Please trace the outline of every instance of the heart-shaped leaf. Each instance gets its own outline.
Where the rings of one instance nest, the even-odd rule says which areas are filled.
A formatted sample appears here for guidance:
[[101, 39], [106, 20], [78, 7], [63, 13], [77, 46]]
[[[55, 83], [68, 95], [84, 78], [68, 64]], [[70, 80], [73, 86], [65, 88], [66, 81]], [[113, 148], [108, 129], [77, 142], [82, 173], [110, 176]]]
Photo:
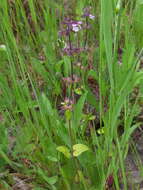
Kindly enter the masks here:
[[88, 146], [87, 146], [83, 144], [76, 144], [74, 145], [73, 146], [73, 156], [77, 157], [82, 153], [89, 150]]
[[70, 150], [65, 146], [58, 146], [56, 149], [60, 152], [64, 154], [65, 157], [70, 158], [71, 156]]

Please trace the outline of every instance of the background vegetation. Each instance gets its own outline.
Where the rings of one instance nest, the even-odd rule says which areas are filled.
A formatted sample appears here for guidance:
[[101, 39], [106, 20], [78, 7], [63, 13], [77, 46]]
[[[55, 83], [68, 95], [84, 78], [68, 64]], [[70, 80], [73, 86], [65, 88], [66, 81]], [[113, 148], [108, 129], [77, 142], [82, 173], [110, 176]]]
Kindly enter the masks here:
[[[29, 189], [40, 190], [44, 189], [55, 190], [74, 190], [79, 189], [84, 190], [123, 189], [129, 189], [125, 161], [127, 155], [137, 138], [130, 138], [138, 131], [140, 136], [142, 127], [143, 75], [142, 67], [143, 27], [143, 0], [102, 0], [98, 1], [90, 0], [53, 0], [0, 0], [0, 16], [1, 20], [0, 29], [0, 189]], [[142, 163], [139, 167], [142, 173]], [[133, 189], [138, 189], [136, 185]]]

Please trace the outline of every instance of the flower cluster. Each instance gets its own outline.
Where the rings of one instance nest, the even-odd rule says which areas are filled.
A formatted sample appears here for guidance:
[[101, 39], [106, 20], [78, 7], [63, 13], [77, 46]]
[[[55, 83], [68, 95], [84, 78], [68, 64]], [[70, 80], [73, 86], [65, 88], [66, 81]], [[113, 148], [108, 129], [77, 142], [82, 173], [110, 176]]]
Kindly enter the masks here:
[[74, 103], [73, 100], [66, 97], [63, 103], [62, 101], [61, 104], [62, 105], [61, 109], [65, 111], [66, 110], [72, 110], [73, 108]]
[[[63, 27], [62, 28], [59, 32], [59, 34], [60, 36], [67, 35], [67, 36], [70, 35], [70, 32], [74, 32], [76, 33], [80, 31], [82, 29], [83, 21], [77, 21], [69, 18], [65, 18], [63, 22], [62, 23]], [[83, 9], [83, 13], [82, 17], [84, 18], [88, 18], [92, 20], [96, 19], [95, 18], [95, 16], [91, 14], [91, 7], [87, 7]]]
[[[88, 21], [89, 19], [94, 20], [95, 18], [95, 16], [91, 14], [91, 7], [87, 7], [83, 9], [83, 10], [82, 20], [83, 20], [83, 18], [86, 18], [86, 23], [85, 21], [80, 21], [74, 20], [70, 18], [65, 18], [63, 22], [62, 23], [62, 28], [59, 32], [59, 36], [61, 37], [63, 36], [67, 36], [68, 38], [67, 43], [65, 43], [66, 45], [63, 49], [64, 54], [69, 55], [67, 56], [72, 56], [76, 54], [80, 54], [84, 49], [85, 51], [85, 45], [84, 48], [80, 48], [79, 46], [75, 47], [74, 48], [71, 41], [71, 37], [72, 33], [78, 33], [80, 30], [85, 29], [86, 29], [85, 40], [85, 44], [86, 46], [87, 38], [87, 31], [90, 27], [90, 23]], [[78, 36], [74, 36], [74, 38], [76, 37]]]
[[59, 31], [59, 35], [61, 36], [66, 35], [66, 36], [70, 35], [70, 32], [75, 32], [75, 33], [82, 29], [82, 21], [75, 21], [69, 18], [67, 18], [61, 23], [63, 24], [63, 28]]
[[[83, 15], [81, 15], [81, 20], [73, 20], [73, 18], [65, 18], [63, 22], [61, 24], [61, 30], [59, 31], [60, 43], [61, 43], [62, 55], [64, 54], [71, 57], [70, 62], [70, 76], [68, 77], [64, 77], [63, 80], [65, 87], [68, 87], [70, 84], [70, 96], [73, 98], [65, 98], [64, 102], [60, 103], [62, 104], [62, 108], [61, 109], [65, 111], [68, 110], [72, 110], [73, 104], [74, 104], [73, 99], [75, 102], [75, 96], [74, 98], [75, 93], [79, 95], [80, 94], [82, 94], [82, 91], [80, 87], [79, 89], [77, 84], [80, 80], [80, 78], [75, 75], [74, 74], [74, 64], [76, 57], [78, 60], [78, 64], [80, 60], [80, 58], [79, 54], [85, 51], [87, 51], [88, 35], [88, 31], [90, 27], [90, 20], [94, 20], [95, 16], [91, 14], [91, 7], [86, 7], [88, 8], [83, 9]], [[83, 65], [76, 65], [82, 69], [84, 69]], [[83, 43], [80, 42], [80, 38], [82, 35], [83, 41]], [[81, 34], [81, 36], [78, 34], [80, 31], [84, 31]], [[65, 91], [65, 97], [66, 95], [66, 89]], [[81, 46], [82, 44], [82, 48]]]

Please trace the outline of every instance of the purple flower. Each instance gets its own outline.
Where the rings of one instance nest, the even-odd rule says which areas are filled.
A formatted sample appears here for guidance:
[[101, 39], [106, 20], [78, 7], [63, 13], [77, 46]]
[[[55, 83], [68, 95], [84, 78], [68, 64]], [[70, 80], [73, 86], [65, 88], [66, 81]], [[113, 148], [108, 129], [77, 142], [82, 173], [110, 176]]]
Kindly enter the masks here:
[[91, 14], [91, 7], [87, 7], [83, 9], [83, 17], [87, 17], [91, 19], [92, 20], [96, 19], [95, 18], [95, 16]]
[[95, 18], [95, 16], [91, 14], [90, 13], [89, 18], [92, 20], [96, 19]]
[[81, 29], [82, 22], [80, 21], [74, 21], [72, 24], [72, 31], [77, 32]]
[[78, 32], [80, 29], [80, 27], [78, 25], [74, 24], [72, 25], [72, 29], [74, 32]]
[[68, 36], [72, 30], [73, 33], [74, 32], [79, 32], [77, 31], [81, 30], [82, 26], [81, 28], [82, 22], [83, 21], [75, 21], [68, 18], [67, 18], [62, 22], [63, 26], [62, 30], [59, 31], [59, 35], [61, 36], [66, 35]]
[[83, 9], [83, 17], [89, 17], [91, 9], [91, 7], [87, 7]]
[[72, 26], [73, 24], [80, 25], [82, 24], [82, 21], [75, 21], [67, 18], [63, 21], [63, 25], [64, 24], [68, 26]]
[[62, 101], [61, 104], [62, 105], [61, 109], [65, 111], [66, 110], [72, 110], [73, 109], [74, 101], [73, 100], [66, 97], [63, 103]]

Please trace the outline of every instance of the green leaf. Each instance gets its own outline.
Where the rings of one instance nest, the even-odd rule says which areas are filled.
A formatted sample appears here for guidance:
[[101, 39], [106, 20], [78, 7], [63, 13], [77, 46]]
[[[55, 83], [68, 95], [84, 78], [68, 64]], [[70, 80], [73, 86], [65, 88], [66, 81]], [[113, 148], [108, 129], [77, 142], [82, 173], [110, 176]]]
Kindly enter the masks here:
[[0, 158], [2, 158], [10, 165], [12, 165], [12, 162], [7, 156], [1, 149], [0, 147]]
[[138, 128], [141, 124], [142, 123], [138, 123], [134, 125], [127, 130], [126, 133], [124, 133], [121, 140], [121, 144], [123, 145], [127, 144], [127, 141], [128, 143], [130, 136], [131, 138], [132, 133], [136, 130], [134, 129]]
[[89, 87], [87, 87], [88, 94], [87, 95], [87, 102], [96, 108], [97, 111], [99, 111], [99, 102], [97, 101], [95, 96], [91, 91]]
[[77, 95], [82, 95], [83, 91], [82, 92], [82, 88], [77, 88], [76, 87], [75, 92]]
[[55, 149], [58, 151], [64, 154], [65, 157], [70, 158], [71, 156], [70, 150], [65, 146], [59, 146]]
[[84, 106], [85, 100], [87, 95], [87, 91], [86, 93], [82, 95], [75, 106], [74, 113], [74, 118], [73, 125], [75, 129], [78, 129], [78, 127], [80, 123], [80, 121], [82, 117], [82, 110]]
[[95, 120], [96, 118], [96, 116], [92, 115], [89, 117], [90, 122], [91, 120]]
[[37, 171], [40, 176], [49, 184], [53, 187], [53, 186], [58, 180], [58, 176], [47, 177], [47, 174], [40, 168], [39, 167]]
[[83, 144], [76, 144], [74, 145], [73, 146], [73, 156], [77, 157], [84, 152], [89, 150], [88, 146], [87, 146]]
[[48, 96], [47, 98], [45, 94], [42, 94], [42, 100], [43, 106], [46, 110], [49, 116], [53, 116], [54, 114], [52, 106], [51, 107], [51, 103], [48, 98]]
[[102, 26], [101, 26], [103, 30], [102, 32], [103, 32], [104, 39], [104, 43], [106, 54], [107, 64], [109, 73], [109, 77], [111, 86], [112, 89], [114, 87], [113, 70], [112, 61], [112, 57], [113, 51], [112, 53], [113, 46], [112, 48], [113, 43], [112, 30], [113, 14], [113, 12], [112, 1], [102, 0], [101, 1], [101, 22]]
[[137, 3], [137, 5], [143, 5], [143, 0], [138, 0]]
[[48, 182], [50, 185], [54, 185], [58, 180], [58, 176], [53, 176], [48, 178]]
[[98, 129], [97, 132], [100, 136], [101, 135], [105, 133], [105, 130], [103, 126], [102, 128]]
[[66, 120], [69, 121], [70, 120], [72, 115], [71, 110], [66, 110], [65, 113]]
[[53, 162], [58, 162], [58, 159], [55, 157], [51, 156], [47, 156], [48, 160], [49, 160]]
[[24, 152], [28, 152], [29, 153], [33, 151], [36, 147], [34, 143], [33, 144], [29, 144], [24, 147], [23, 150]]

